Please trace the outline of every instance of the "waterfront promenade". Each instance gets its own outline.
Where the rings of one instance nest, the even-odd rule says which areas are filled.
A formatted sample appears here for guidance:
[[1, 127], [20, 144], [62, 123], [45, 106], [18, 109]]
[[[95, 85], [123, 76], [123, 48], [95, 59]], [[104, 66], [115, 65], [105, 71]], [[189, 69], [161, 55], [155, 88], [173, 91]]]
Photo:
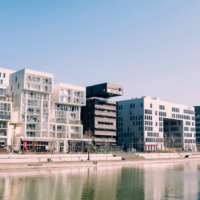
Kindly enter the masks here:
[[[111, 154], [91, 154], [89, 162], [87, 159], [89, 155], [85, 154], [61, 154], [49, 155], [51, 154], [43, 155], [0, 155], [0, 171], [7, 170], [16, 170], [31, 169], [60, 168], [84, 167], [112, 166], [123, 165], [132, 166], [140, 164], [146, 164], [169, 163], [178, 163], [185, 162], [200, 161], [200, 154], [190, 153], [182, 153], [180, 154], [172, 153], [168, 154], [168, 153], [163, 154], [163, 153], [159, 155], [157, 154], [118, 154], [114, 156]], [[50, 158], [52, 160], [49, 162], [46, 160]], [[184, 157], [189, 154], [188, 158]]]

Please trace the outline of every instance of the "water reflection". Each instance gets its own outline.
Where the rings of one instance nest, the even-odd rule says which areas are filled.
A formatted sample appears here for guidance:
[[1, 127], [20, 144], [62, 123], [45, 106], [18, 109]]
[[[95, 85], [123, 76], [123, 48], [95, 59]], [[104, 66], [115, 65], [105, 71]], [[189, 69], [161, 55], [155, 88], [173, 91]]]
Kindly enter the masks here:
[[132, 167], [129, 166], [125, 167], [111, 167], [77, 168], [61, 170], [33, 170], [35, 171], [0, 172], [0, 199], [5, 200], [33, 200], [42, 199], [53, 200], [57, 199], [74, 200], [78, 199], [87, 200], [91, 199], [98, 200], [103, 199], [107, 200], [140, 199], [200, 199], [199, 192], [200, 190], [199, 185], [200, 175], [199, 171], [200, 167], [200, 163], [194, 162], [187, 163], [179, 164], [162, 164], [140, 165]]

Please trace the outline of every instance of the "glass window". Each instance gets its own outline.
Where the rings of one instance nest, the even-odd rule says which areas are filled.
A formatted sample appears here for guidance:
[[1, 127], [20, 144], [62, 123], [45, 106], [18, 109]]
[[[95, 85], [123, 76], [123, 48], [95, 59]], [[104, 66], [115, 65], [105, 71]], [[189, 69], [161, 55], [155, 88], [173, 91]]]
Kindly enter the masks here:
[[4, 72], [3, 74], [3, 78], [7, 77], [6, 76]]

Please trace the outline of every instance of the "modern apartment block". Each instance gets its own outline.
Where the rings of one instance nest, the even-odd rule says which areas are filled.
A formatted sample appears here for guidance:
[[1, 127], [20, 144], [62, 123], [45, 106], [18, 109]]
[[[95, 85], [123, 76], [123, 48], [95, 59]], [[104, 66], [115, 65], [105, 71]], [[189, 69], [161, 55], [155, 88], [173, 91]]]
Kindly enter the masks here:
[[200, 147], [200, 106], [194, 106], [195, 110], [195, 119], [196, 133], [196, 142], [197, 148], [199, 151]]
[[3, 149], [4, 149], [11, 146], [12, 145], [12, 141], [13, 127], [14, 126], [10, 125], [11, 120], [12, 104], [11, 98], [8, 96], [8, 92], [9, 78], [10, 74], [14, 72], [13, 70], [3, 69], [5, 68], [0, 68], [0, 148]]
[[54, 84], [54, 75], [52, 74], [46, 73], [28, 69], [25, 69], [18, 71], [7, 70], [0, 67], [0, 145], [12, 146], [16, 149], [20, 150], [27, 149], [35, 149], [39, 151], [53, 150], [55, 152], [65, 152], [69, 150], [69, 143], [72, 141], [78, 141], [83, 140], [83, 127], [80, 120], [81, 109], [80, 107], [86, 105], [86, 88], [79, 86], [62, 83]]
[[[77, 141], [83, 141], [83, 126], [80, 119], [81, 113], [81, 107], [86, 105], [86, 88], [81, 86], [72, 85], [64, 83], [58, 83], [53, 86], [53, 90], [54, 90], [52, 97], [51, 104], [51, 117], [49, 133], [51, 137], [56, 138], [54, 137], [59, 138], [59, 142], [58, 146], [60, 146], [60, 151], [62, 151], [62, 148], [68, 149], [68, 145], [72, 142]], [[64, 147], [61, 146], [63, 145]]]
[[90, 130], [94, 139], [95, 143], [95, 145], [100, 145], [103, 143], [116, 144], [117, 129], [116, 125], [117, 119], [117, 111], [116, 102], [111, 100], [110, 98], [112, 97], [121, 96], [123, 95], [123, 87], [118, 85], [107, 83], [102, 83], [104, 84], [100, 84], [86, 87], [86, 96], [87, 98], [85, 107], [82, 107], [81, 117], [83, 124], [84, 131], [83, 129], [83, 131], [85, 139], [86, 137], [85, 132]]
[[123, 146], [124, 149], [131, 148], [135, 148], [138, 150], [147, 150], [151, 151], [158, 150], [164, 150], [165, 147], [170, 148], [181, 148], [185, 150], [196, 150], [196, 143], [195, 120], [195, 116], [194, 107], [185, 106], [177, 104], [170, 103], [162, 101], [158, 98], [153, 98], [145, 96], [144, 97], [121, 101], [118, 102], [118, 144]]

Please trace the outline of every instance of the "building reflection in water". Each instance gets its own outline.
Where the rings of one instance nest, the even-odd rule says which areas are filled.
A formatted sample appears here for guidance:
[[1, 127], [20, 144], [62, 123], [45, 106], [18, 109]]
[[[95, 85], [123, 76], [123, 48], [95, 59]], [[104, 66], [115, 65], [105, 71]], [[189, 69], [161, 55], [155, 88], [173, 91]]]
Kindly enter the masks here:
[[188, 162], [181, 164], [150, 164], [139, 165], [132, 167], [128, 166], [107, 167], [77, 168], [60, 170], [56, 169], [46, 170], [36, 170], [11, 172], [11, 171], [0, 172], [0, 199], [5, 200], [30, 200], [43, 199], [52, 200], [57, 199], [74, 200], [78, 199], [87, 200], [91, 199], [98, 200], [104, 199], [109, 200], [136, 199], [140, 200], [145, 199], [198, 199], [200, 190], [199, 186], [200, 174], [199, 176], [200, 165], [196, 162]]

